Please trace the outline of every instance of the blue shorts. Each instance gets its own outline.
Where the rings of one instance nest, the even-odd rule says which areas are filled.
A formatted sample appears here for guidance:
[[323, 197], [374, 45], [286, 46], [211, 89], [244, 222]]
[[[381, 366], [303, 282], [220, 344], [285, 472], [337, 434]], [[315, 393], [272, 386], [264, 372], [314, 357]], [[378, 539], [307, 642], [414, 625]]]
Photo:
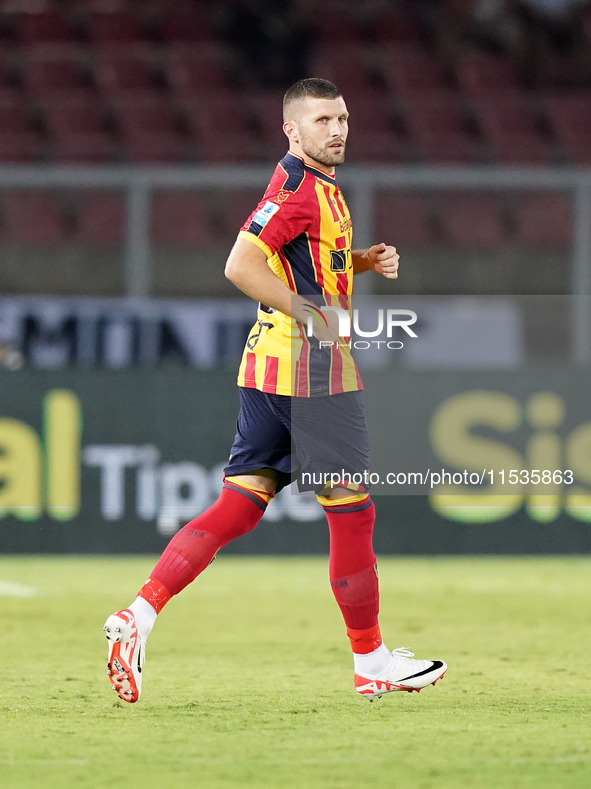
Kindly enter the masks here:
[[262, 468], [270, 468], [277, 473], [277, 493], [296, 479], [300, 491], [314, 491], [318, 493], [332, 484], [341, 484], [359, 493], [369, 490], [369, 444], [362, 393], [357, 391], [316, 398], [301, 398], [270, 394], [253, 389], [239, 387], [240, 403], [236, 435], [232, 446], [229, 464], [224, 470], [225, 476], [252, 473]]

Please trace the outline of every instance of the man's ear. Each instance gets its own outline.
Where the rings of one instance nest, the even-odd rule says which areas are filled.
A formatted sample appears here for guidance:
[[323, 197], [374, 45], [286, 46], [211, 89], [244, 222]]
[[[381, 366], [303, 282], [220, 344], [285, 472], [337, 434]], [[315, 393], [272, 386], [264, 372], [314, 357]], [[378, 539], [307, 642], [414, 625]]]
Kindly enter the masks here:
[[289, 139], [294, 142], [299, 142], [297, 128], [297, 126], [294, 121], [288, 121], [283, 124], [283, 128], [284, 132]]

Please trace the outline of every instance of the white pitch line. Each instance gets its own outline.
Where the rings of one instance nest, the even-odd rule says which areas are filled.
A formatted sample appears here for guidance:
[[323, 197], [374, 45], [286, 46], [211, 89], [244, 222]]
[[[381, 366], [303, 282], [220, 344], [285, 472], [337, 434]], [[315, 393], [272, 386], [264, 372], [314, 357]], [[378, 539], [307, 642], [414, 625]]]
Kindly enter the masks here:
[[0, 596], [19, 598], [32, 598], [39, 595], [39, 591], [35, 588], [15, 583], [3, 581], [0, 581]]
[[0, 759], [0, 764], [7, 765], [26, 765], [30, 764], [39, 765], [84, 765], [88, 764], [88, 760], [72, 759]]

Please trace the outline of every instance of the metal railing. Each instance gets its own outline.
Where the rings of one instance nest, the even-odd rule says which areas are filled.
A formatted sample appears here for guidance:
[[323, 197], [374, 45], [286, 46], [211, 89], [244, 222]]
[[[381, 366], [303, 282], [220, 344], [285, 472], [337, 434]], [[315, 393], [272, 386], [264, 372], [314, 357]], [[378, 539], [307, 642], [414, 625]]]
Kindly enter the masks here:
[[[591, 294], [591, 168], [459, 167], [427, 167], [361, 166], [349, 165], [338, 173], [339, 184], [346, 189], [348, 202], [355, 222], [355, 246], [364, 247], [372, 244], [373, 211], [377, 191], [384, 188], [411, 190], [484, 190], [507, 189], [518, 191], [557, 190], [570, 195], [573, 201], [573, 236], [569, 293], [581, 296]], [[126, 294], [130, 297], [147, 297], [151, 291], [150, 203], [153, 191], [158, 188], [231, 189], [267, 186], [273, 167], [261, 165], [220, 165], [216, 166], [105, 167], [85, 166], [0, 166], [0, 188], [116, 188], [124, 190], [127, 196], [127, 229], [124, 265]], [[581, 364], [591, 360], [591, 299], [577, 299], [573, 315], [574, 358]]]

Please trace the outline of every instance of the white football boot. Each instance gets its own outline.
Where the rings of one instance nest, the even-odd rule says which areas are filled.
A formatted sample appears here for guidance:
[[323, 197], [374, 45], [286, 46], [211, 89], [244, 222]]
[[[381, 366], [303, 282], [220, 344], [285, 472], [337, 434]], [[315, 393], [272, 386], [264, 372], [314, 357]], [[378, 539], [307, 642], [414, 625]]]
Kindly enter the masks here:
[[444, 676], [447, 670], [447, 666], [443, 661], [411, 659], [414, 653], [410, 652], [405, 648], [397, 648], [390, 653], [390, 664], [377, 675], [362, 676], [356, 673], [354, 679], [356, 692], [371, 702], [382, 694], [397, 691], [418, 692], [428, 685], [433, 685]]
[[103, 628], [108, 641], [108, 654], [107, 673], [113, 688], [121, 699], [130, 703], [138, 702], [141, 692], [142, 668], [145, 658], [145, 650], [146, 640], [139, 635], [133, 612], [127, 609], [109, 616]]

